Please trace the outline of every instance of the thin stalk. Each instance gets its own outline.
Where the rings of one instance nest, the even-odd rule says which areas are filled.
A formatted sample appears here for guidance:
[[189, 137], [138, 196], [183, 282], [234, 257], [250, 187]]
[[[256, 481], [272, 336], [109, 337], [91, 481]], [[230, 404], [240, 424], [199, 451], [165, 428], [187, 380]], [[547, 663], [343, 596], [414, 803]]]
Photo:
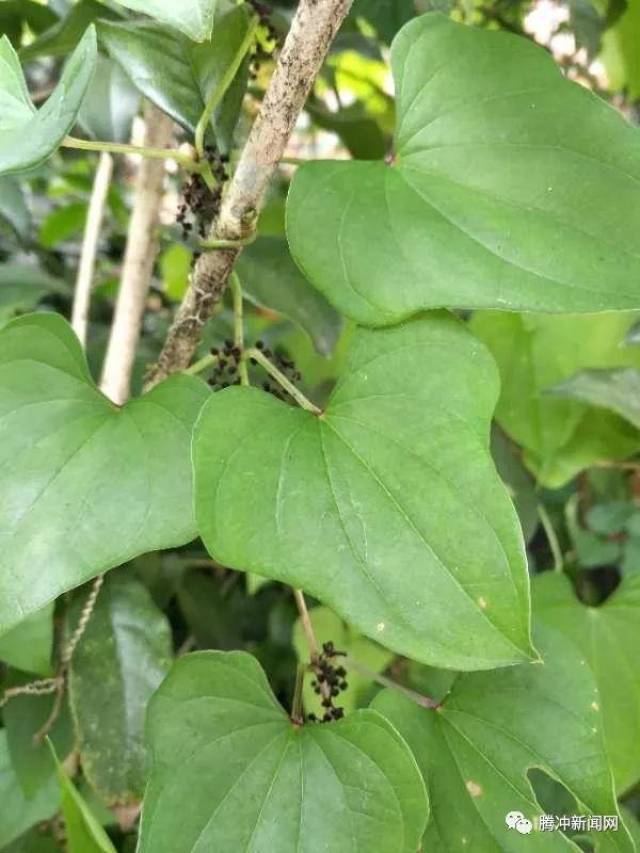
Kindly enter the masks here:
[[247, 237], [236, 240], [218, 240], [214, 239], [210, 240], [201, 240], [199, 243], [199, 248], [209, 250], [214, 250], [237, 249], [249, 245], [255, 241], [258, 233], [254, 232]]
[[246, 34], [233, 59], [218, 84], [210, 94], [196, 127], [195, 136], [195, 147], [201, 160], [204, 155], [204, 140], [207, 127], [216, 109], [221, 102], [234, 79], [247, 53], [252, 46], [256, 30], [259, 23], [257, 16], [253, 16], [249, 23]]
[[371, 670], [349, 656], [344, 656], [345, 666], [347, 670], [351, 669], [357, 671], [363, 676], [385, 687], [401, 693], [409, 699], [422, 707], [430, 709], [437, 709], [442, 703], [404, 686], [381, 674]]
[[217, 363], [219, 359], [219, 357], [212, 354], [208, 354], [183, 371], [186, 374], [194, 375], [203, 371]]
[[199, 173], [203, 172], [203, 164], [198, 162], [187, 155], [174, 149], [148, 147], [122, 143], [94, 141], [67, 136], [62, 143], [63, 147], [74, 149], [119, 154], [139, 155], [148, 159], [173, 160], [189, 171]]
[[306, 668], [303, 664], [298, 664], [296, 672], [296, 679], [292, 704], [291, 719], [294, 724], [298, 725], [302, 725], [304, 721], [303, 692], [304, 679]]
[[300, 158], [284, 156], [280, 160], [280, 164], [299, 166], [303, 165], [308, 162], [310, 162], [310, 160], [304, 158]]
[[556, 534], [546, 509], [542, 503], [539, 503], [537, 508], [539, 517], [546, 535], [553, 558], [555, 572], [563, 572], [564, 561], [561, 548]]
[[305, 396], [261, 351], [256, 348], [252, 348], [245, 351], [245, 358], [253, 358], [275, 379], [282, 388], [287, 391], [294, 400], [305, 410], [317, 416], [322, 415], [322, 410], [309, 400]]
[[319, 646], [306, 604], [305, 598], [302, 590], [294, 588], [293, 591], [295, 602], [299, 613], [301, 625], [308, 647], [310, 659], [312, 663], [318, 660], [319, 654]]
[[[243, 308], [243, 295], [241, 282], [236, 272], [232, 271], [230, 278], [230, 282], [233, 299], [234, 321], [234, 344], [242, 353], [244, 350], [244, 331]], [[242, 386], [249, 386], [249, 379], [246, 361], [242, 358], [239, 364], [239, 375]]]

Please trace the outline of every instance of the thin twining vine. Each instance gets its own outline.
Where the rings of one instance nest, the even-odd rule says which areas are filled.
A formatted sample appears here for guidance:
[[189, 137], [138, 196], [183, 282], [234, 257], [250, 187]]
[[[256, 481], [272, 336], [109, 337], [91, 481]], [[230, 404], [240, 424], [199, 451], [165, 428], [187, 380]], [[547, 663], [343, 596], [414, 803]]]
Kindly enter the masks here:
[[35, 743], [42, 742], [49, 733], [57, 720], [62, 709], [69, 667], [74, 654], [86, 630], [94, 610], [101, 589], [104, 582], [104, 575], [100, 574], [95, 578], [75, 629], [63, 649], [58, 663], [56, 675], [51, 678], [35, 680], [26, 684], [6, 689], [0, 701], [0, 708], [4, 707], [12, 698], [24, 695], [46, 695], [55, 694], [54, 702], [49, 716], [43, 725], [35, 734], [33, 738]]

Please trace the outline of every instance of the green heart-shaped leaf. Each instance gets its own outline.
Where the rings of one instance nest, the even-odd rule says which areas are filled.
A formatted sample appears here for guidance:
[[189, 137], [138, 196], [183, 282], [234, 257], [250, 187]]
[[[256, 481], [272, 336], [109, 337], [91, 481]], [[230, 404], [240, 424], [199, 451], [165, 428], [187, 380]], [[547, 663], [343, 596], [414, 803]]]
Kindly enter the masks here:
[[485, 668], [522, 661], [530, 655], [528, 585], [521, 532], [514, 511], [489, 454], [489, 426], [498, 391], [495, 365], [487, 352], [455, 318], [436, 313], [384, 331], [358, 330], [352, 343], [348, 366], [321, 417], [282, 403], [256, 389], [232, 388], [215, 394], [204, 408], [193, 436], [198, 528], [210, 553], [223, 564], [299, 586], [323, 601], [353, 626], [393, 650], [433, 665], [464, 669]]
[[600, 607], [586, 606], [577, 599], [568, 579], [563, 575], [548, 572], [536, 579], [533, 586], [536, 618], [556, 628], [575, 643], [589, 663], [598, 684], [601, 702], [605, 740], [617, 788], [622, 793], [640, 779], [640, 635], [638, 631], [640, 620], [640, 574], [625, 578], [609, 599]]
[[52, 602], [40, 610], [35, 612], [6, 633], [0, 637], [0, 659], [14, 667], [25, 672], [35, 673], [44, 677], [52, 675], [51, 659], [54, 639], [54, 626], [53, 622], [54, 606]]
[[388, 325], [427, 307], [494, 307], [506, 310], [577, 312], [640, 307], [640, 256], [634, 249], [640, 226], [640, 145], [636, 130], [598, 96], [565, 79], [549, 54], [526, 39], [461, 25], [437, 14], [428, 14], [406, 25], [393, 43], [392, 61], [397, 93], [396, 163], [392, 164], [357, 162], [310, 163], [297, 170], [288, 199], [287, 229], [293, 255], [305, 274], [341, 312], [367, 325]]
[[186, 543], [196, 535], [192, 506], [192, 484], [189, 447], [192, 425], [209, 391], [197, 377], [177, 376], [120, 409], [108, 401], [94, 386], [79, 344], [67, 323], [59, 315], [39, 314], [14, 319], [0, 331], [0, 634], [69, 588], [145, 552]]
[[94, 27], [89, 27], [67, 63], [56, 87], [43, 106], [37, 112], [31, 102], [18, 57], [6, 36], [0, 40], [0, 175], [34, 168], [53, 154], [73, 125], [94, 72], [97, 55], [96, 36]]
[[182, 32], [190, 38], [198, 42], [203, 42], [211, 37], [217, 0], [182, 0], [178, 3], [173, 0], [116, 0], [122, 5], [135, 11], [141, 12], [163, 23], [169, 24]]
[[199, 652], [179, 659], [151, 702], [147, 730], [153, 765], [143, 807], [139, 852], [147, 853], [207, 853], [211, 851], [274, 851], [288, 853], [375, 851], [379, 853], [415, 853], [428, 815], [428, 804], [418, 768], [404, 741], [380, 715], [369, 710], [356, 712], [347, 719], [329, 724], [294, 725], [275, 699], [262, 669], [254, 658], [242, 652]]
[[[407, 740], [424, 775], [431, 799], [432, 817], [422, 842], [424, 850], [455, 853], [467, 849], [477, 853], [580, 850], [559, 831], [541, 831], [539, 821], [543, 810], [537, 802], [527, 772], [536, 767], [561, 783], [575, 798], [577, 815], [619, 815], [602, 736], [598, 690], [583, 656], [556, 631], [545, 629], [535, 632], [536, 645], [540, 648], [544, 661], [486, 673], [461, 674], [436, 711], [422, 707], [394, 691], [386, 690], [374, 700], [372, 707], [384, 715]], [[617, 831], [595, 832], [590, 836], [598, 851], [634, 851], [634, 847], [622, 824]], [[527, 835], [508, 827], [504, 816], [519, 811], [533, 826]]]

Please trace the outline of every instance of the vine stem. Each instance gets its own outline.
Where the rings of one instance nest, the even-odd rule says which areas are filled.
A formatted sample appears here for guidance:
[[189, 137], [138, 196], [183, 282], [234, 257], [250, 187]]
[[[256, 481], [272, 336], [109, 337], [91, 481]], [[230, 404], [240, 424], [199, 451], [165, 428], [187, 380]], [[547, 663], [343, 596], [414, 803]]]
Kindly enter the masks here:
[[207, 127], [216, 109], [223, 99], [253, 43], [259, 20], [257, 16], [253, 15], [249, 23], [246, 34], [237, 51], [218, 84], [210, 94], [195, 130], [195, 148], [200, 158], [204, 158], [204, 141]]
[[304, 722], [304, 715], [303, 694], [304, 680], [306, 672], [306, 667], [299, 663], [297, 667], [294, 692], [292, 704], [291, 719], [295, 725], [302, 725]]
[[538, 503], [537, 509], [540, 520], [549, 544], [550, 549], [553, 557], [554, 565], [554, 570], [562, 573], [564, 562], [561, 548], [550, 518], [546, 509], [542, 503]]
[[344, 655], [345, 667], [356, 671], [363, 676], [385, 687], [399, 692], [412, 701], [422, 707], [434, 710], [440, 707], [442, 703], [409, 688], [381, 674], [371, 670], [348, 655]]
[[[351, 5], [352, 0], [299, 0], [289, 31], [255, 121], [223, 197], [220, 212], [209, 235], [211, 240], [239, 241], [252, 234], [269, 185], [330, 46]], [[236, 259], [242, 247], [237, 245], [229, 250], [204, 252], [197, 261], [189, 287], [167, 336], [157, 364], [147, 374], [147, 387], [152, 387], [172, 373], [187, 368], [200, 341], [203, 327], [223, 295]]]
[[195, 375], [205, 370], [209, 367], [214, 365], [219, 361], [219, 357], [212, 354], [208, 354], [197, 361], [183, 372], [190, 375]]
[[[244, 353], [244, 329], [243, 306], [243, 294], [241, 282], [237, 273], [233, 271], [230, 278], [233, 299], [234, 319], [234, 345]], [[242, 357], [239, 364], [239, 375], [242, 386], [249, 386], [249, 380], [246, 360]]]
[[307, 606], [302, 589], [293, 588], [294, 599], [299, 613], [301, 624], [308, 648], [311, 662], [313, 663], [318, 660], [320, 650]]
[[101, 226], [103, 221], [110, 183], [112, 178], [114, 161], [110, 153], [102, 152], [99, 159], [94, 179], [89, 205], [74, 293], [71, 325], [84, 349], [86, 345], [91, 297]]
[[313, 403], [257, 348], [251, 348], [245, 351], [245, 358], [252, 358], [256, 360], [301, 407], [316, 416], [319, 416], [323, 414], [322, 410]]
[[63, 141], [62, 146], [67, 148], [97, 152], [105, 152], [113, 154], [121, 154], [138, 155], [147, 159], [167, 160], [171, 159], [189, 171], [196, 173], [202, 173], [205, 167], [187, 154], [173, 149], [143, 145], [141, 146], [131, 144], [106, 142], [81, 139], [67, 135]]

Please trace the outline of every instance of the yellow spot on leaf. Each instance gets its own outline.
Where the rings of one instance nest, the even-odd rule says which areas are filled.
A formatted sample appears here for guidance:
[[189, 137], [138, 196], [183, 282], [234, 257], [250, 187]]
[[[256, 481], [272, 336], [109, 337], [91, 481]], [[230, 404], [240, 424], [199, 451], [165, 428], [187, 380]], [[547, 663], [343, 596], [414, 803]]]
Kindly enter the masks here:
[[482, 788], [479, 784], [472, 780], [469, 780], [465, 782], [468, 793], [475, 798], [482, 796], [483, 792]]

